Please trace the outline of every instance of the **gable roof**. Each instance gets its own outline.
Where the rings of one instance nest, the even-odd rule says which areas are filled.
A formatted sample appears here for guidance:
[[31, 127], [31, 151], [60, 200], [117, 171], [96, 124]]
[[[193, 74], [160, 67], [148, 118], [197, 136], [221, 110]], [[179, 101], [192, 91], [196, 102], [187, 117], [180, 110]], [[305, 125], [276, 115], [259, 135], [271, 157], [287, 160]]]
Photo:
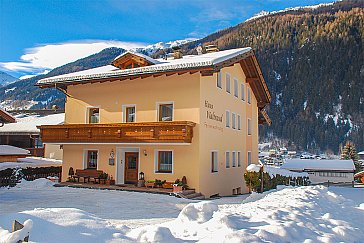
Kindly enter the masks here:
[[304, 159], [287, 159], [285, 163], [281, 166], [281, 168], [295, 171], [353, 171], [356, 169], [352, 160], [326, 160]]
[[7, 123], [15, 123], [16, 121], [14, 117], [6, 111], [0, 108], [0, 123], [6, 124]]
[[112, 63], [114, 63], [119, 60], [124, 58], [125, 57], [129, 55], [129, 56], [133, 56], [138, 57], [145, 60], [151, 64], [157, 64], [161, 63], [159, 61], [148, 56], [141, 53], [136, 52], [131, 50], [128, 50], [115, 58]]
[[111, 65], [107, 65], [101, 67], [73, 73], [42, 79], [37, 82], [37, 86], [42, 88], [55, 87], [63, 87], [68, 85], [72, 85], [84, 83], [101, 82], [131, 79], [155, 75], [172, 74], [176, 73], [180, 74], [190, 72], [201, 72], [202, 75], [211, 75], [224, 67], [230, 66], [236, 63], [240, 64], [254, 93], [257, 98], [259, 107], [262, 108], [272, 100], [254, 52], [251, 47], [246, 47], [202, 54], [203, 55], [188, 55], [178, 59], [160, 59], [156, 60], [139, 53], [129, 51], [116, 58], [113, 63], [127, 55], [133, 55], [144, 58], [152, 65], [128, 69], [120, 69]]

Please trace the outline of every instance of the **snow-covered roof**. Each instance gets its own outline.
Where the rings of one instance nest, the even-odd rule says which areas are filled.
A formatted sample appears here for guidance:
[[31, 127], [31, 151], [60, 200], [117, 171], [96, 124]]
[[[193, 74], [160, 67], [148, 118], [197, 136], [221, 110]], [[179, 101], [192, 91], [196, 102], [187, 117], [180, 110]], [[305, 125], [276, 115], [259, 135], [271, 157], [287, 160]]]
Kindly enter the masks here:
[[154, 64], [158, 64], [160, 63], [159, 61], [148, 56], [141, 53], [130, 50], [129, 50], [125, 52], [115, 58], [114, 61], [128, 54], [130, 54], [138, 56], [145, 59]]
[[353, 171], [356, 169], [352, 160], [326, 160], [304, 159], [287, 159], [285, 163], [281, 166], [281, 168], [295, 171], [326, 171], [330, 170], [337, 171]]
[[3, 155], [27, 155], [31, 152], [27, 150], [25, 149], [24, 149], [9, 145], [0, 145], [0, 156]]
[[[277, 167], [272, 166], [264, 165], [264, 172], [268, 173], [271, 176], [275, 176], [279, 175], [289, 177], [293, 177], [297, 178], [298, 177], [308, 177], [308, 174], [305, 172], [293, 172], [289, 170]], [[263, 165], [251, 164], [246, 168], [247, 171], [254, 172], [259, 172], [262, 166]]]
[[37, 115], [26, 115], [22, 114], [15, 116], [17, 122], [16, 123], [12, 123], [6, 124], [2, 127], [0, 127], [0, 134], [21, 134], [34, 133], [36, 134], [40, 132], [37, 128], [37, 126], [44, 125], [56, 125], [60, 124], [64, 122], [64, 113], [58, 113], [60, 114], [55, 114], [43, 116]]
[[364, 155], [364, 151], [362, 151], [357, 154], [359, 155]]
[[212, 67], [223, 62], [244, 54], [252, 50], [252, 48], [248, 47], [246, 48], [242, 48], [208, 53], [200, 55], [186, 55], [179, 59], [168, 59], [166, 60], [162, 59], [154, 60], [159, 63], [153, 65], [129, 69], [119, 69], [111, 65], [108, 65], [97, 68], [52, 77], [39, 80], [37, 84], [39, 85], [43, 85], [55, 83], [68, 83], [86, 80], [109, 78], [115, 78], [125, 76], [132, 76], [146, 74], [150, 74], [162, 72], [174, 71], [206, 67]]

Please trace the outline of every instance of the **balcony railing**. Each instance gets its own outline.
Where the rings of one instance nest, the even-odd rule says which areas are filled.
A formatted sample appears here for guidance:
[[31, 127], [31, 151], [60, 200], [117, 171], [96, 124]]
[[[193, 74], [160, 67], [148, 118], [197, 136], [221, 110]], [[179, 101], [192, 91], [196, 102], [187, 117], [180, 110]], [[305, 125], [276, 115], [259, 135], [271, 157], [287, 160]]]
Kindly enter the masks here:
[[175, 121], [173, 122], [149, 122], [127, 123], [95, 124], [76, 124], [54, 125], [47, 125], [39, 126], [43, 143], [109, 143], [191, 143], [193, 135], [193, 128], [196, 124], [192, 122], [184, 121]]

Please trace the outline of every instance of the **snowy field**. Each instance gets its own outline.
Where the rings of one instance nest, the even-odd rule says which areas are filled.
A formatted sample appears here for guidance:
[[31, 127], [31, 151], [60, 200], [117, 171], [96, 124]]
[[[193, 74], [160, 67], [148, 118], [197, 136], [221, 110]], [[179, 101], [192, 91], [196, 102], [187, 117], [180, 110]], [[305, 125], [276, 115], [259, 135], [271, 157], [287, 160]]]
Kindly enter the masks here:
[[[14, 188], [0, 188], [0, 242], [9, 242], [30, 231], [30, 242], [133, 242], [137, 241], [148, 242], [262, 242], [364, 242], [364, 189], [335, 187], [326, 188], [322, 186], [294, 188], [286, 188], [261, 195], [254, 194], [250, 196], [230, 197], [209, 201], [196, 202], [164, 195], [130, 192], [53, 187], [51, 182], [41, 179], [32, 182], [24, 182]], [[8, 232], [14, 219], [25, 222], [25, 229], [12, 234]]]

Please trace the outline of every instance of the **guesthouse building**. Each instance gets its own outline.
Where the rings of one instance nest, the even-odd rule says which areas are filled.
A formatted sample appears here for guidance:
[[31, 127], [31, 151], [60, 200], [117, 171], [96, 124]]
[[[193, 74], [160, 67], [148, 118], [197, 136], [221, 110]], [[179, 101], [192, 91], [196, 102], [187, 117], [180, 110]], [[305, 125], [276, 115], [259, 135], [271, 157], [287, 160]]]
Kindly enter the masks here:
[[244, 48], [220, 51], [216, 48], [210, 48], [205, 54], [184, 56], [177, 49], [172, 58], [155, 59], [130, 50], [115, 58], [112, 64], [79, 72], [42, 79], [36, 84], [41, 88], [57, 88], [66, 94], [65, 115], [65, 123], [61, 125], [40, 126], [43, 143], [63, 145], [63, 161], [62, 180], [67, 180], [69, 168], [78, 169], [101, 170], [112, 176], [118, 185], [137, 182], [139, 173], [143, 172], [146, 180], [160, 179], [173, 182], [185, 176], [189, 187], [207, 196], [240, 194], [248, 192], [243, 176], [248, 163], [258, 163], [258, 124], [271, 123], [264, 109], [270, 103], [271, 97], [255, 54], [251, 48]]

